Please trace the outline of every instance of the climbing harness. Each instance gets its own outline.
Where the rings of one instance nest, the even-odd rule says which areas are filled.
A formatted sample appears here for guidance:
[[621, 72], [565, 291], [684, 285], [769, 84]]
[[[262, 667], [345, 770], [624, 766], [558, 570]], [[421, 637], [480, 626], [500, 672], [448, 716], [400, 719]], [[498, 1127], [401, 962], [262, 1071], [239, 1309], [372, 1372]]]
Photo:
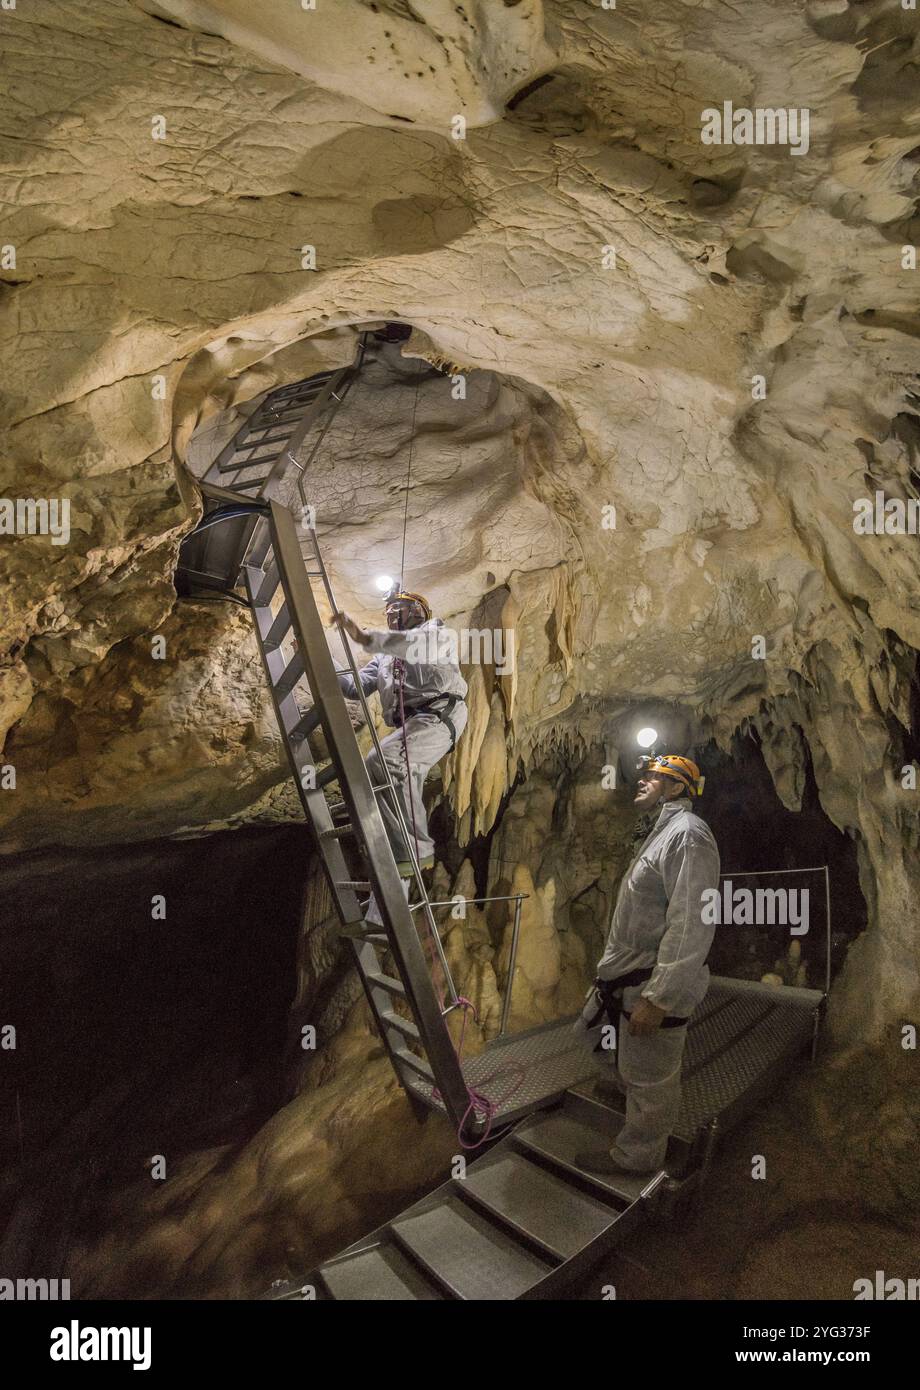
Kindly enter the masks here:
[[[404, 720], [418, 714], [429, 712], [435, 715], [448, 730], [451, 736], [451, 743], [448, 752], [452, 752], [456, 745], [457, 735], [455, 726], [447, 717], [453, 710], [457, 704], [465, 703], [463, 697], [457, 695], [444, 693], [424, 702], [405, 709], [401, 700], [399, 713], [394, 712], [394, 720], [397, 727], [402, 727], [405, 737]], [[435, 708], [442, 700], [447, 702], [446, 708]]]
[[[588, 1031], [598, 1026], [604, 1017], [616, 1028], [622, 1015], [628, 1022], [632, 1015], [623, 1009], [623, 999], [625, 990], [647, 982], [655, 971], [653, 966], [635, 969], [612, 980], [595, 979], [593, 987], [595, 1010], [590, 1019], [584, 1019]], [[660, 1023], [659, 1027], [673, 1029], [687, 1024], [688, 1018], [668, 1014]], [[599, 1041], [594, 1051], [600, 1051], [603, 1043]]]

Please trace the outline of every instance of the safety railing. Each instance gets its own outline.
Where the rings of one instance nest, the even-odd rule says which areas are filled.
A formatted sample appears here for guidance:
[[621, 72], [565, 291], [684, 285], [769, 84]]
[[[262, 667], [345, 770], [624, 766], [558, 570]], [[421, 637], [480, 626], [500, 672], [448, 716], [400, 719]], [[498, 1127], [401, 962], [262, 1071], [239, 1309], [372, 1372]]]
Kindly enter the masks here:
[[[448, 900], [437, 902], [428, 901], [427, 906], [431, 909], [447, 907], [455, 908], [459, 905], [479, 905], [496, 902], [515, 902], [515, 907], [512, 928], [512, 938], [505, 992], [503, 1002], [498, 1037], [503, 1036], [506, 1031], [513, 986], [520, 929], [522, 902], [531, 895], [521, 893], [513, 895], [497, 895], [470, 899], [460, 895]], [[412, 911], [423, 905], [420, 903], [411, 906]], [[458, 1007], [454, 1003], [451, 1008]], [[445, 1013], [450, 1012], [448, 1008]]]
[[825, 888], [826, 946], [825, 979], [824, 995], [829, 995], [831, 980], [831, 956], [832, 934], [830, 886], [829, 865], [798, 868], [771, 869], [719, 873], [720, 880], [732, 880], [745, 877], [765, 877], [773, 875], [785, 875], [809, 873], [823, 873]]

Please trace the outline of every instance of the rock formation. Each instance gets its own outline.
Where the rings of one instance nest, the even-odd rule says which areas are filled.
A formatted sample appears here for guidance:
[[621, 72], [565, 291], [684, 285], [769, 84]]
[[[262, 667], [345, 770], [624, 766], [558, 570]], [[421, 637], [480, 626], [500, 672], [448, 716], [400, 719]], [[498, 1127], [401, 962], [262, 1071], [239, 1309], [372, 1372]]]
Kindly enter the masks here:
[[[177, 599], [172, 580], [179, 543], [200, 516], [194, 478], [265, 390], [352, 359], [358, 328], [394, 319], [412, 326], [410, 341], [372, 364], [313, 466], [311, 496], [344, 605], [372, 620], [371, 576], [396, 566], [411, 445], [407, 577], [455, 622], [515, 632], [515, 674], [472, 669], [470, 728], [433, 789], [446, 827], [444, 890], [455, 891], [484, 853], [493, 892], [528, 891], [514, 1026], [564, 1014], [583, 990], [628, 846], [629, 796], [601, 784], [648, 710], [718, 764], [744, 739], [756, 741], [784, 808], [798, 813], [811, 784], [824, 817], [855, 844], [868, 924], [846, 952], [830, 1001], [834, 1045], [896, 1047], [899, 1026], [919, 1016], [920, 609], [916, 534], [862, 534], [853, 524], [858, 499], [918, 497], [920, 277], [920, 19], [894, 0], [779, 0], [751, 16], [711, 1], [666, 0], [652, 11], [545, 0], [501, 4], [344, 0], [311, 8], [250, 6], [241, 0], [41, 0], [0, 13], [9, 92], [0, 283], [7, 327], [2, 497], [67, 500], [70, 536], [3, 534], [1, 708], [6, 782], [0, 801], [4, 852], [100, 847], [297, 819], [245, 613]], [[238, 1161], [253, 1194], [260, 1160], [298, 1133], [277, 1182], [301, 1183], [304, 1121], [318, 1143], [369, 1042], [366, 1021], [348, 999], [322, 1075], [337, 1081], [325, 1096], [316, 1079]], [[508, 916], [473, 915], [448, 942], [483, 1011], [472, 1045], [494, 1033], [507, 964]], [[807, 146], [703, 143], [702, 113], [725, 103], [809, 112]], [[195, 1235], [169, 1215], [173, 1271], [220, 1224], [203, 1196]], [[356, 1086], [356, 1109], [399, 1105], [378, 1063]], [[315, 1191], [301, 1188], [285, 1219], [325, 1231]], [[374, 1160], [343, 1141], [336, 1152], [352, 1174]], [[430, 1138], [405, 1183], [422, 1183], [438, 1142]], [[255, 1235], [235, 1262], [250, 1269], [267, 1248]]]

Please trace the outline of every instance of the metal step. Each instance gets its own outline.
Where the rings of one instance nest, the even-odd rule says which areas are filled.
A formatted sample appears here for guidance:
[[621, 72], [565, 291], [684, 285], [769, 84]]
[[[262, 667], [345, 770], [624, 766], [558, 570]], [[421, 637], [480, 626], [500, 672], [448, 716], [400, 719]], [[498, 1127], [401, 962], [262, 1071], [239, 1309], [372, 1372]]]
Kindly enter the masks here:
[[460, 1195], [478, 1205], [542, 1247], [551, 1258], [561, 1261], [571, 1259], [586, 1245], [600, 1236], [619, 1216], [620, 1210], [577, 1188], [561, 1176], [548, 1172], [522, 1154], [499, 1150], [472, 1164], [465, 1179], [454, 1179]]
[[298, 383], [293, 383], [288, 387], [274, 391], [266, 399], [268, 403], [284, 402], [291, 399], [298, 398], [305, 393], [318, 394], [322, 391], [331, 377], [340, 369], [335, 369], [303, 380]]
[[356, 835], [356, 829], [350, 824], [322, 830], [317, 837], [321, 840], [339, 839]]
[[248, 491], [262, 486], [267, 480], [269, 475], [261, 475], [259, 477], [241, 482], [234, 479], [232, 486], [234, 491], [239, 492]]
[[385, 1301], [427, 1301], [442, 1300], [444, 1296], [406, 1257], [395, 1244], [378, 1246], [321, 1267], [319, 1273], [332, 1299], [344, 1301], [380, 1300]]
[[[291, 436], [290, 430], [277, 434], [268, 436], [262, 439], [253, 439], [247, 442], [248, 437], [243, 440], [239, 446], [240, 453], [249, 449], [253, 450], [278, 443], [286, 444]], [[262, 430], [272, 428], [268, 423], [252, 433], [258, 433]]]
[[435, 1077], [429, 1064], [406, 1048], [396, 1048], [393, 1055], [405, 1066], [431, 1084], [435, 1084]]
[[290, 630], [292, 626], [286, 602], [280, 608], [263, 640], [263, 644], [267, 651], [276, 650]]
[[389, 939], [382, 929], [370, 927], [363, 921], [357, 923], [347, 924], [339, 929], [338, 935], [343, 939], [354, 940], [371, 943], [375, 945], [382, 945], [389, 946]]
[[277, 591], [280, 580], [279, 568], [273, 559], [264, 570], [250, 571], [250, 579], [258, 586], [253, 588], [253, 600], [256, 607], [265, 607]]
[[318, 372], [297, 382], [290, 383], [273, 391], [267, 399], [274, 399], [302, 389], [305, 384], [323, 382], [335, 374], [336, 369], [331, 369]]
[[288, 737], [298, 744], [302, 744], [305, 738], [309, 738], [322, 722], [322, 710], [313, 705], [310, 709], [305, 709], [297, 722], [288, 729]]
[[578, 1152], [598, 1152], [608, 1150], [624, 1119], [610, 1110], [611, 1124], [603, 1129], [574, 1118], [564, 1112], [555, 1112], [526, 1121], [513, 1135], [514, 1146], [549, 1159], [552, 1163], [627, 1202], [635, 1201], [654, 1178], [655, 1173], [605, 1175], [582, 1169], [574, 1160]]
[[270, 425], [276, 425], [283, 424], [289, 422], [292, 426], [301, 418], [307, 408], [315, 402], [319, 393], [290, 405], [286, 405], [281, 409], [271, 414]]
[[367, 972], [366, 977], [369, 984], [382, 989], [393, 995], [403, 997], [406, 993], [404, 987], [399, 980], [376, 972]]
[[454, 1296], [464, 1300], [507, 1300], [519, 1298], [553, 1271], [554, 1263], [535, 1255], [485, 1218], [456, 1199], [449, 1199], [424, 1212], [399, 1219], [391, 1224], [392, 1234], [423, 1268]]
[[284, 451], [282, 450], [269, 455], [263, 455], [251, 456], [245, 459], [232, 458], [219, 466], [219, 471], [221, 475], [232, 473], [242, 472], [248, 469], [259, 467], [265, 464], [271, 464], [281, 457]]
[[276, 699], [280, 701], [286, 696], [290, 694], [304, 675], [304, 663], [302, 654], [298, 649], [288, 662], [281, 675], [273, 685], [273, 689]]
[[254, 531], [246, 557], [246, 567], [259, 571], [263, 570], [270, 555], [272, 543], [270, 526], [266, 523], [261, 523]]
[[[408, 1038], [414, 1041], [420, 1041], [420, 1032], [414, 1023], [391, 1010], [383, 1010], [380, 1015], [383, 1021], [391, 1026]], [[384, 936], [384, 940], [388, 939]]]

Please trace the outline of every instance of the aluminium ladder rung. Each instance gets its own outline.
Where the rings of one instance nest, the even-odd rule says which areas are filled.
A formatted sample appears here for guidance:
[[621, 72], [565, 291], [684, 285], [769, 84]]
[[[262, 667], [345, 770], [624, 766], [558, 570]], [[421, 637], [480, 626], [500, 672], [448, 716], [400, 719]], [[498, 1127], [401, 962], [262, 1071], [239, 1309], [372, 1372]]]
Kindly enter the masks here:
[[[285, 431], [278, 434], [268, 436], [259, 440], [254, 439], [250, 440], [247, 436], [238, 446], [239, 451], [259, 448], [273, 444], [289, 442], [292, 431]], [[266, 425], [261, 429], [270, 429], [272, 425]], [[261, 433], [260, 429], [252, 433]]]
[[303, 740], [322, 724], [322, 712], [318, 706], [312, 706], [301, 714], [301, 716], [288, 732], [290, 740]]
[[289, 423], [294, 426], [307, 409], [318, 397], [312, 396], [303, 401], [285, 407], [272, 413], [271, 424], [276, 425]]
[[257, 580], [258, 587], [254, 589], [253, 598], [255, 606], [261, 607], [267, 604], [276, 591], [280, 582], [280, 573], [277, 564], [273, 558], [266, 569], [257, 568], [254, 572], [250, 571], [250, 577], [255, 583]]
[[359, 922], [348, 923], [339, 927], [338, 934], [341, 939], [355, 940], [361, 942], [367, 942], [378, 944], [390, 945], [389, 938], [382, 927], [371, 926], [362, 918]]
[[380, 1016], [383, 1021], [410, 1039], [417, 1042], [421, 1041], [420, 1032], [414, 1023], [392, 1010], [382, 1010]]
[[407, 1048], [394, 1048], [393, 1054], [403, 1065], [415, 1072], [431, 1084], [436, 1084], [436, 1079], [432, 1070], [428, 1063], [419, 1058]]
[[322, 393], [325, 383], [316, 383], [307, 390], [302, 390], [296, 393], [291, 393], [282, 398], [275, 397], [273, 405], [263, 405], [262, 409], [276, 414], [309, 404], [316, 400]]
[[325, 829], [319, 832], [318, 837], [321, 840], [340, 839], [348, 836], [352, 836], [357, 833], [355, 829], [350, 823], [346, 825]]
[[339, 368], [334, 368], [329, 370], [323, 370], [297, 382], [290, 383], [285, 386], [276, 388], [267, 399], [272, 399], [285, 396], [300, 389], [306, 384], [328, 380]]
[[277, 649], [292, 626], [286, 601], [281, 606], [263, 639], [263, 645], [266, 650], [272, 651]]
[[292, 692], [295, 687], [305, 674], [304, 662], [302, 653], [298, 649], [292, 657], [277, 680], [272, 686], [276, 697], [279, 701]]
[[382, 989], [395, 996], [404, 997], [406, 993], [405, 988], [401, 981], [379, 972], [365, 972], [365, 978], [369, 985]]
[[285, 452], [282, 450], [270, 455], [253, 455], [251, 451], [247, 450], [250, 455], [246, 460], [234, 457], [219, 466], [219, 471], [221, 475], [240, 472], [266, 464], [273, 464]]
[[372, 889], [371, 882], [364, 880], [337, 880], [336, 887], [347, 889], [357, 892], [362, 891], [370, 892]]
[[322, 392], [328, 381], [328, 377], [323, 380], [309, 379], [297, 384], [296, 388], [272, 393], [263, 404], [276, 403], [283, 406], [292, 400], [298, 401], [307, 396], [317, 396]]
[[[257, 451], [267, 447], [275, 447], [276, 451], [273, 457], [280, 457], [284, 452], [284, 446], [290, 441], [293, 431], [286, 431], [285, 433], [262, 439], [247, 439], [238, 443], [235, 447], [233, 454], [221, 465], [221, 471], [226, 471], [240, 466], [238, 461], [239, 455], [244, 454], [251, 457], [253, 463], [261, 461], [260, 457], [255, 457]], [[283, 447], [279, 449], [276, 447], [279, 443]]]
[[261, 486], [268, 481], [269, 475], [265, 475], [242, 482], [235, 479], [232, 482], [232, 487], [234, 491], [246, 491]]
[[308, 389], [302, 389], [296, 393], [291, 393], [282, 398], [275, 396], [264, 401], [255, 414], [259, 418], [266, 416], [276, 416], [311, 403], [320, 395], [323, 388], [318, 384]]

